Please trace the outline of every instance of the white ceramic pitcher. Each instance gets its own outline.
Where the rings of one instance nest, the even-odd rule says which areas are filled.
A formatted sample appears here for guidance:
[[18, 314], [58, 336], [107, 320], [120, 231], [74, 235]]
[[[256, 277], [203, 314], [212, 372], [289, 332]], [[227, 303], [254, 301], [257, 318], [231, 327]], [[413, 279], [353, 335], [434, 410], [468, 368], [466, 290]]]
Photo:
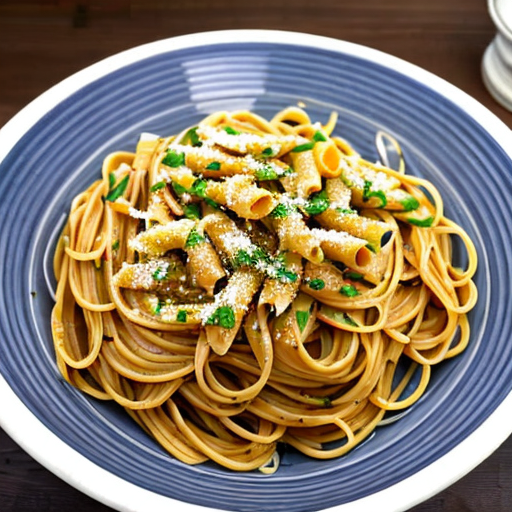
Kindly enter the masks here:
[[505, 107], [512, 111], [512, 0], [488, 0], [488, 6], [491, 17], [497, 28], [497, 33], [495, 37], [484, 53], [482, 64], [482, 73], [484, 82], [489, 91], [496, 100]]

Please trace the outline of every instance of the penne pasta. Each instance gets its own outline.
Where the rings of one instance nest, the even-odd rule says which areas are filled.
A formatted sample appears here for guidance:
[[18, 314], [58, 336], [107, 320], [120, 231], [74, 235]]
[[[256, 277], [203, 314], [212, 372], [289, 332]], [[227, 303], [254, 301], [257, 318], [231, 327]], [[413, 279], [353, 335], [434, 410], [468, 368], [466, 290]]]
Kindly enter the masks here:
[[205, 192], [206, 196], [218, 203], [227, 207], [241, 217], [247, 219], [260, 219], [267, 216], [277, 204], [273, 196], [269, 191], [259, 187], [255, 184], [252, 178], [247, 176], [235, 176], [226, 179], [220, 182], [212, 182], [207, 185]]
[[195, 285], [205, 289], [208, 295], [213, 296], [214, 292], [215, 286], [219, 280], [226, 276], [226, 272], [223, 266], [219, 256], [215, 250], [209, 242], [204, 241], [196, 245], [187, 249], [187, 266], [191, 281]]
[[307, 198], [312, 194], [321, 190], [322, 188], [321, 176], [314, 157], [313, 151], [309, 150], [305, 150], [300, 152], [291, 153], [292, 165], [295, 172], [296, 188], [297, 196], [301, 198]]

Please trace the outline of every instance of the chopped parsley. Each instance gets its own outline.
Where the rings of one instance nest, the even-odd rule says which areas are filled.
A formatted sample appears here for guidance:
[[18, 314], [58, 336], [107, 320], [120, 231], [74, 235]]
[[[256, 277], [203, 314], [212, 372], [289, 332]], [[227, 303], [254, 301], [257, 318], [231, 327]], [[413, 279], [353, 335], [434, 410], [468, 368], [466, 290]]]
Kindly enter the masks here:
[[227, 329], [232, 329], [235, 325], [235, 316], [234, 312], [232, 308], [228, 306], [221, 306], [216, 309], [214, 313], [210, 316], [206, 322], [206, 325], [217, 325], [221, 327]]
[[331, 399], [328, 397], [320, 397], [319, 399], [324, 407], [326, 408], [330, 408], [332, 406]]
[[300, 332], [303, 332], [308, 322], [310, 316], [308, 311], [296, 311], [296, 319]]
[[234, 261], [235, 266], [239, 267], [242, 266], [255, 266], [262, 262], [270, 262], [270, 257], [259, 247], [255, 247], [251, 252], [242, 249], [238, 251]]
[[325, 316], [326, 318], [334, 323], [333, 325], [342, 324], [351, 325], [349, 326], [358, 327], [359, 325], [349, 314], [344, 311], [326, 306], [322, 306], [319, 316]]
[[283, 203], [280, 203], [271, 211], [269, 215], [273, 218], [284, 218], [293, 213], [297, 211], [296, 207], [292, 205], [287, 205]]
[[317, 142], [326, 142], [327, 140], [327, 138], [325, 136], [321, 131], [317, 130], [313, 136], [313, 140]]
[[190, 194], [199, 196], [201, 198], [205, 198], [206, 194], [207, 183], [206, 180], [205, 180], [198, 178], [193, 183], [191, 187], [188, 191]]
[[318, 193], [313, 194], [303, 208], [305, 212], [309, 215], [317, 215], [324, 212], [328, 208], [330, 204], [327, 194], [325, 190]]
[[295, 282], [298, 278], [298, 274], [294, 272], [283, 267], [281, 267], [276, 269], [276, 278], [282, 281], [286, 280], [291, 282]]
[[282, 281], [286, 281], [295, 282], [298, 278], [298, 274], [286, 268], [285, 253], [281, 251], [271, 262], [275, 271], [275, 276], [270, 276]]
[[420, 205], [419, 201], [418, 201], [415, 197], [411, 196], [399, 202], [403, 207], [406, 212], [412, 211], [417, 209]]
[[294, 147], [291, 151], [296, 153], [311, 150], [313, 149], [315, 145], [315, 141], [310, 141], [312, 142], [305, 143]]
[[187, 311], [185, 310], [178, 310], [177, 316], [176, 318], [178, 322], [186, 323], [187, 321]]
[[115, 184], [116, 180], [115, 172], [110, 172], [109, 175], [109, 190], [113, 188]]
[[[124, 178], [121, 179], [118, 184], [111, 188], [110, 189], [106, 197], [105, 196], [105, 201], [115, 202], [119, 198], [123, 196], [127, 188], [129, 182], [130, 176], [128, 173]], [[111, 178], [109, 176], [109, 182], [111, 182]]]
[[172, 180], [171, 185], [173, 189], [176, 193], [177, 195], [181, 195], [185, 193], [187, 193], [187, 189], [178, 183], [173, 181]]
[[278, 279], [282, 281], [286, 281], [295, 282], [298, 278], [298, 274], [285, 268], [284, 256], [283, 252], [274, 258], [270, 256], [262, 249], [255, 245], [249, 251], [242, 249], [238, 251], [233, 261], [233, 266], [237, 268], [245, 266], [249, 266], [263, 272], [271, 278]]
[[387, 199], [383, 191], [380, 190], [374, 191], [371, 190], [372, 185], [372, 181], [365, 180], [364, 184], [363, 193], [363, 202], [367, 202], [371, 197], [376, 197], [381, 200], [380, 208], [384, 208], [387, 204]]
[[359, 325], [348, 313], [344, 312], [343, 311], [342, 322], [346, 324], [354, 327], [358, 327]]
[[424, 219], [409, 218], [407, 221], [408, 223], [418, 227], [431, 227], [433, 223], [434, 219], [434, 216], [431, 216]]
[[217, 171], [220, 170], [221, 166], [221, 163], [216, 161], [214, 161], [210, 163], [204, 168], [207, 170], [213, 170]]
[[240, 132], [229, 126], [226, 126], [222, 129], [224, 129], [224, 131], [230, 135], [240, 135]]
[[262, 157], [271, 157], [274, 155], [274, 151], [273, 151], [272, 147], [268, 147], [264, 149], [263, 150], [261, 154]]
[[199, 234], [195, 228], [193, 228], [190, 232], [185, 244], [185, 248], [192, 248], [201, 243], [205, 241], [205, 237]]
[[261, 169], [257, 169], [254, 174], [255, 178], [260, 181], [275, 180], [288, 175], [295, 171], [289, 167], [285, 169], [276, 169], [270, 165], [264, 165]]
[[308, 285], [311, 289], [318, 291], [318, 290], [322, 290], [325, 286], [325, 282], [321, 279], [317, 278], [318, 279], [314, 279], [309, 282]]
[[206, 189], [208, 185], [207, 181], [203, 179], [199, 178], [192, 183], [192, 186], [188, 189], [177, 183], [173, 181], [171, 184], [173, 188], [177, 195], [181, 195], [187, 193], [198, 196], [205, 201], [205, 203], [217, 209], [219, 208], [219, 205], [214, 201], [206, 196]]
[[269, 165], [264, 165], [261, 169], [257, 169], [254, 174], [255, 178], [260, 181], [276, 180], [280, 177], [277, 173], [276, 169]]
[[197, 131], [198, 127], [197, 126], [188, 130], [183, 138], [181, 142], [186, 143], [190, 142], [191, 145], [195, 147], [200, 147], [204, 144], [200, 141], [198, 134], [197, 136]]
[[167, 279], [168, 277], [168, 269], [164, 269], [160, 267], [158, 267], [152, 275], [153, 279], [157, 281], [162, 281]]
[[155, 192], [159, 190], [164, 188], [166, 185], [167, 184], [163, 181], [161, 181], [156, 183], [150, 187], [150, 192]]
[[210, 198], [208, 197], [204, 197], [203, 199], [205, 203], [215, 209], [219, 209], [220, 208], [219, 204]]
[[111, 249], [113, 250], [111, 251], [117, 251], [119, 249], [120, 245], [120, 241], [121, 240], [117, 239], [112, 243]]
[[176, 168], [185, 165], [185, 153], [178, 153], [173, 150], [168, 150], [166, 154], [161, 163], [170, 167]]
[[166, 306], [166, 302], [164, 300], [160, 299], [159, 298], [156, 306], [155, 307], [155, 311], [154, 309], [155, 314], [159, 314], [161, 313], [161, 309]]
[[337, 209], [336, 207], [336, 212], [347, 215], [357, 214], [357, 211], [353, 209], [349, 208], [344, 208], [338, 207]]
[[185, 205], [183, 209], [185, 217], [189, 219], [195, 220], [200, 218], [201, 217], [201, 213], [200, 208], [198, 204], [193, 203], [191, 204]]
[[339, 293], [348, 297], [354, 297], [360, 294], [358, 291], [353, 285], [349, 284], [345, 284], [340, 288]]
[[344, 276], [347, 280], [348, 279], [355, 281], [359, 281], [363, 279], [364, 277], [364, 275], [358, 272], [352, 271], [346, 271], [345, 273], [344, 271]]

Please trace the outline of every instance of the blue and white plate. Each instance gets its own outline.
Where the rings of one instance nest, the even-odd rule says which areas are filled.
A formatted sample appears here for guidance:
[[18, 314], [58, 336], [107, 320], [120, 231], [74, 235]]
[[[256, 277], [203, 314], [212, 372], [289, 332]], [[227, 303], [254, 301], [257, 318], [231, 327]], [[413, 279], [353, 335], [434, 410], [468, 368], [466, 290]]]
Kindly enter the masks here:
[[[186, 36], [152, 43], [111, 57], [80, 72], [49, 90], [19, 113], [0, 131], [0, 425], [32, 456], [69, 483], [114, 508], [133, 511], [204, 510], [201, 506], [248, 512], [281, 511], [294, 512], [327, 509], [339, 512], [404, 510], [442, 490], [476, 466], [505, 440], [512, 430], [512, 358], [510, 298], [512, 287], [512, 136], [507, 127], [481, 105], [456, 88], [421, 69], [383, 53], [345, 42], [305, 34], [259, 31], [231, 31]], [[377, 160], [374, 138], [379, 129], [394, 135], [403, 147], [409, 172], [430, 179], [442, 191], [447, 215], [463, 225], [476, 244], [480, 260], [476, 280], [480, 300], [470, 315], [472, 330], [470, 346], [462, 355], [435, 368], [428, 392], [401, 421], [380, 428], [363, 445], [338, 460], [320, 461], [289, 453], [275, 475], [238, 474], [209, 463], [190, 468], [169, 456], [116, 406], [89, 399], [65, 383], [55, 367], [50, 328], [50, 313], [53, 303], [47, 284], [54, 285], [50, 266], [56, 231], [62, 224], [73, 196], [99, 177], [102, 159], [112, 150], [133, 150], [140, 132], [173, 134], [217, 110], [250, 109], [268, 118], [282, 108], [304, 102], [312, 119], [325, 122], [333, 109], [340, 115], [336, 133], [350, 140], [366, 158]]]

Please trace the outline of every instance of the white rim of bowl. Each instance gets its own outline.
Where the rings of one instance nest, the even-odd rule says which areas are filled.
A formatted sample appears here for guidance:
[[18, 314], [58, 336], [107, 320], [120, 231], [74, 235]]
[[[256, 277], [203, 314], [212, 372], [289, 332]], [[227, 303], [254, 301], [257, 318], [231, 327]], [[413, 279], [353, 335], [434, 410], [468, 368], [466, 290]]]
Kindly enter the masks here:
[[[191, 34], [153, 42], [127, 50], [107, 58], [72, 75], [36, 98], [9, 121], [0, 131], [0, 163], [29, 128], [64, 99], [91, 82], [125, 66], [162, 53], [201, 46], [226, 43], [267, 43], [303, 46], [348, 54], [383, 66], [419, 81], [458, 106], [478, 122], [512, 159], [512, 132], [501, 120], [476, 100], [448, 82], [417, 66], [383, 52], [353, 43], [305, 33], [265, 30], [229, 30]], [[27, 453], [64, 481], [100, 502], [123, 512], [167, 512], [171, 504], [177, 512], [204, 512], [208, 508], [179, 501], [139, 487], [105, 470], [77, 452], [48, 429], [23, 403], [0, 374], [0, 425]], [[510, 393], [490, 416], [472, 433], [445, 455], [411, 476], [383, 490], [355, 501], [329, 508], [325, 512], [362, 512], [379, 509], [383, 512], [394, 512], [406, 510], [440, 492], [467, 474], [496, 450], [512, 432], [512, 393]]]

